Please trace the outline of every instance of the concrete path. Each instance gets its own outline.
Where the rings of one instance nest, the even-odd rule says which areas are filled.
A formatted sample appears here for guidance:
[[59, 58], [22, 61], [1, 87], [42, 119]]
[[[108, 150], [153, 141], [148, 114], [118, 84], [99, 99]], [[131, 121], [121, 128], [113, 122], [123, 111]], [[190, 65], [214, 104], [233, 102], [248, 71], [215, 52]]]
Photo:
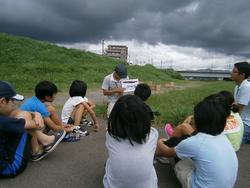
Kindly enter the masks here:
[[[53, 188], [76, 188], [80, 187], [85, 188], [97, 188], [102, 187], [102, 180], [104, 173], [104, 165], [107, 158], [107, 152], [105, 146], [105, 135], [106, 121], [102, 119], [99, 119], [102, 128], [100, 132], [92, 132], [91, 127], [89, 130], [91, 135], [81, 138], [80, 142], [70, 143], [61, 143], [54, 151], [39, 162], [31, 162], [23, 173], [15, 178], [11, 179], [0, 179], [0, 188]], [[239, 168], [238, 177], [236, 185], [237, 188], [246, 188], [250, 187], [250, 145], [243, 145], [237, 154], [239, 159]], [[158, 178], [158, 184], [159, 188], [180, 188], [180, 185], [174, 174], [172, 167], [169, 165], [164, 165], [157, 163], [155, 166]], [[105, 104], [105, 97], [101, 94], [101, 90], [96, 91], [89, 91], [87, 96], [96, 103]], [[54, 104], [61, 108], [68, 97], [68, 93], [58, 93]], [[163, 128], [158, 128], [161, 137], [163, 135]], [[225, 176], [227, 175], [225, 171]]]
[[[104, 166], [107, 156], [107, 152], [105, 146], [105, 131], [106, 123], [104, 120], [100, 120], [102, 125], [102, 130], [97, 133], [90, 131], [90, 135], [86, 137], [82, 137], [79, 142], [71, 143], [61, 143], [58, 148], [39, 162], [31, 162], [23, 173], [15, 178], [11, 179], [0, 179], [0, 188], [45, 188], [49, 187], [54, 188], [76, 188], [80, 187], [87, 188], [97, 188], [102, 187], [102, 180], [104, 173]], [[250, 187], [250, 145], [243, 145], [241, 149], [238, 153], [239, 163], [239, 172], [236, 187], [242, 188], [246, 188]], [[157, 171], [159, 188], [177, 188], [181, 187], [176, 178], [170, 165], [163, 165], [158, 163], [154, 165]], [[160, 135], [162, 135], [161, 129], [159, 129]], [[225, 171], [225, 176], [227, 175]]]

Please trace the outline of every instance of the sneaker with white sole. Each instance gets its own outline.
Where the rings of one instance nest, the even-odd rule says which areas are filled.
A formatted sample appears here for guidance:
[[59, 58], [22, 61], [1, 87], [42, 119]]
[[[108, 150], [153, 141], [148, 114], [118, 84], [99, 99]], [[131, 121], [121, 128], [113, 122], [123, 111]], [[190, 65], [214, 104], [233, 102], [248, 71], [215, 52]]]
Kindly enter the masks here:
[[32, 153], [34, 154], [31, 154], [31, 161], [35, 162], [39, 161], [43, 158], [48, 155], [48, 153], [43, 151], [40, 153], [36, 154]]
[[89, 132], [85, 130], [77, 129], [73, 130], [74, 133], [77, 133], [81, 136], [88, 136], [89, 134]]
[[54, 135], [55, 137], [54, 141], [50, 144], [44, 146], [44, 151], [47, 153], [49, 153], [53, 151], [62, 140], [64, 137], [66, 133], [64, 130], [59, 131], [57, 134]]
[[161, 156], [157, 156], [159, 157], [156, 157], [156, 160], [162, 164], [170, 164], [170, 162], [169, 158]]
[[76, 125], [75, 127], [74, 125], [74, 130], [78, 130], [82, 128], [81, 127]]
[[90, 121], [86, 119], [82, 119], [80, 122], [81, 125], [86, 125], [90, 127], [91, 126], [93, 126], [93, 123]]

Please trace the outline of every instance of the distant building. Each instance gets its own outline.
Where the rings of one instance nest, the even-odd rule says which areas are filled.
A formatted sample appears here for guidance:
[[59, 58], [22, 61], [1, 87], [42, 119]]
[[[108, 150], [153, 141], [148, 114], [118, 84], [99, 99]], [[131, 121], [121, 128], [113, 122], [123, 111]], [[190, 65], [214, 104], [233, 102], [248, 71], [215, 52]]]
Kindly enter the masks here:
[[105, 49], [105, 54], [103, 55], [110, 57], [118, 59], [125, 61], [127, 61], [128, 51], [128, 47], [123, 45], [108, 45], [108, 48]]

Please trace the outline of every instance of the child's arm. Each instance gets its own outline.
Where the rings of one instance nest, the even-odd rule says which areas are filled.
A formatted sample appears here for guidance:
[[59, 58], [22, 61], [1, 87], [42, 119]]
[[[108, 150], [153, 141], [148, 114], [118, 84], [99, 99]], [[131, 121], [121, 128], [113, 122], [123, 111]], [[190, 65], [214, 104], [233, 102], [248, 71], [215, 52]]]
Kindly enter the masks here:
[[125, 89], [120, 87], [116, 88], [110, 89], [103, 89], [103, 94], [107, 96], [114, 95], [114, 94], [118, 94], [119, 96], [123, 95], [123, 93]]
[[49, 117], [44, 117], [44, 123], [51, 129], [55, 132], [57, 132], [63, 129], [62, 126], [62, 125], [55, 124], [51, 118]]
[[40, 113], [38, 112], [29, 112], [32, 118], [32, 119], [38, 127], [41, 127], [41, 130], [44, 126], [44, 122], [42, 117]]
[[162, 156], [169, 157], [175, 157], [177, 156], [174, 148], [171, 148], [164, 144], [165, 139], [163, 138], [161, 139], [159, 139], [157, 145], [157, 154]]
[[190, 124], [193, 128], [194, 126], [194, 119], [193, 115], [191, 115], [187, 117], [186, 118], [183, 122], [184, 123]]
[[88, 102], [87, 103], [91, 109], [94, 109], [96, 107], [94, 103], [92, 101], [88, 99]]
[[61, 123], [61, 121], [57, 113], [55, 108], [53, 107], [55, 106], [49, 105], [46, 104], [46, 106], [48, 110], [50, 113], [50, 117], [52, 121], [56, 124], [60, 125]]
[[[67, 132], [72, 132], [74, 128], [73, 126], [67, 125], [64, 126], [61, 121], [58, 115], [54, 106], [48, 103], [46, 103], [46, 106], [48, 110], [50, 113], [50, 118], [53, 122], [54, 124], [59, 126]], [[59, 127], [56, 127], [56, 130], [61, 130], [57, 128]]]
[[35, 112], [31, 112], [23, 111], [18, 109], [14, 113], [14, 117], [19, 119], [21, 118], [25, 119], [25, 126], [24, 128], [28, 130], [32, 129], [36, 129], [39, 130], [43, 128], [44, 127], [44, 123], [41, 115], [40, 114], [40, 113]]

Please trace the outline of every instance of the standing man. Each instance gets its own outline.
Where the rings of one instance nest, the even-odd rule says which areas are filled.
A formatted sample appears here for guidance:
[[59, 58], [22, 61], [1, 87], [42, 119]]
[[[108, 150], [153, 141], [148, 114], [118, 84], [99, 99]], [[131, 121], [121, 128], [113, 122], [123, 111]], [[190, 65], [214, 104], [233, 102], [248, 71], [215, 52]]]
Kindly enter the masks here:
[[121, 95], [122, 96], [125, 89], [121, 87], [121, 83], [120, 80], [126, 78], [127, 78], [127, 70], [124, 64], [118, 64], [115, 68], [114, 72], [104, 78], [102, 85], [103, 94], [108, 97], [108, 103], [107, 116], [108, 118], [110, 114], [115, 103], [118, 99]]
[[249, 77], [250, 73], [250, 64], [247, 62], [239, 62], [234, 64], [234, 67], [231, 74], [231, 78], [236, 84], [234, 91], [234, 95], [235, 101], [239, 107], [239, 112], [244, 124], [244, 131], [242, 143], [250, 143], [250, 82], [246, 80]]

